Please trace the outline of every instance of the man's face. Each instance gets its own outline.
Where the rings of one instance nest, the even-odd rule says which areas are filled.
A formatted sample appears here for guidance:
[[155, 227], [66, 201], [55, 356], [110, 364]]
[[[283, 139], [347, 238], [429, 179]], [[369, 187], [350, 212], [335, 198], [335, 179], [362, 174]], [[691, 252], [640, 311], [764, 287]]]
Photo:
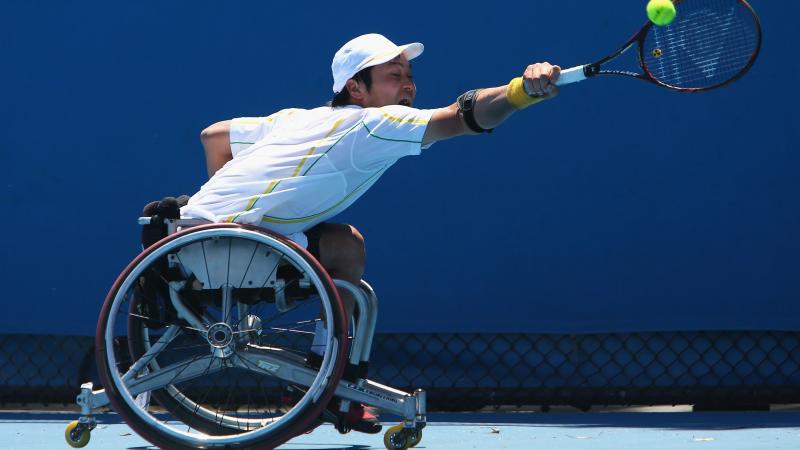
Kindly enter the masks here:
[[372, 85], [369, 92], [364, 92], [363, 107], [379, 107], [397, 104], [411, 107], [416, 94], [416, 87], [414, 83], [410, 64], [403, 54], [386, 63], [375, 66], [371, 70], [372, 80]]

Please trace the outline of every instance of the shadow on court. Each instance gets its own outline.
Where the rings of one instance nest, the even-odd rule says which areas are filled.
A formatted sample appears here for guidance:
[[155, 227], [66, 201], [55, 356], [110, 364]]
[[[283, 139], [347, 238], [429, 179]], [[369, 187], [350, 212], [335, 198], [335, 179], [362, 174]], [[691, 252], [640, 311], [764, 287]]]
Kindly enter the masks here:
[[[506, 413], [435, 413], [428, 416], [430, 423], [461, 425], [509, 425], [539, 427], [604, 428], [622, 427], [627, 428], [674, 429], [689, 430], [716, 430], [758, 428], [800, 428], [800, 412], [598, 412], [576, 413]], [[383, 418], [390, 423], [389, 418]]]
[[[768, 412], [643, 412], [527, 413], [504, 412], [500, 413], [432, 413], [428, 415], [429, 423], [443, 426], [450, 425], [509, 425], [539, 427], [572, 427], [576, 428], [609, 427], [675, 429], [714, 429], [719, 430], [753, 428], [800, 428], [800, 411], [784, 412]], [[79, 413], [15, 412], [0, 412], [0, 422], [7, 424], [29, 424], [33, 422], [62, 422], [78, 419]], [[125, 423], [117, 414], [97, 414], [96, 418], [99, 424], [116, 425]], [[391, 425], [399, 422], [399, 418], [389, 415], [382, 415], [383, 423]]]

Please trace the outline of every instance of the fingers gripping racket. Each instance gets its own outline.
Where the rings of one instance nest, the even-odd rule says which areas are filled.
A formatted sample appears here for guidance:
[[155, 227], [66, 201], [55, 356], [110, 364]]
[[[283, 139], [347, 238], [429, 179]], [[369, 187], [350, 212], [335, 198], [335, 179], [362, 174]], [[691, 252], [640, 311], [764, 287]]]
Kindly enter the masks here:
[[[621, 75], [642, 79], [667, 88], [683, 92], [694, 92], [705, 91], [721, 87], [738, 79], [750, 69], [758, 55], [761, 45], [761, 30], [759, 18], [751, 6], [745, 0], [673, 0], [677, 13], [673, 22], [661, 28], [649, 22], [616, 52], [594, 63], [563, 70], [556, 82], [558, 86], [577, 82], [599, 75]], [[637, 45], [640, 72], [609, 69], [605, 65], [627, 51]]]

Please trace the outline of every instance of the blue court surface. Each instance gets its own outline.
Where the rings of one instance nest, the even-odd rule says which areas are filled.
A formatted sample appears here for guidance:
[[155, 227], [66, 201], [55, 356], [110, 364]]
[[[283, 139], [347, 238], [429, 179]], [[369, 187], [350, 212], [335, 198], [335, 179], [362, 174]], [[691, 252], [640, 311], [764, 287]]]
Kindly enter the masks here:
[[[481, 413], [431, 414], [419, 449], [551, 449], [564, 450], [591, 449], [595, 450], [612, 449], [686, 449], [765, 450], [800, 449], [800, 412], [593, 412], [589, 413]], [[1, 412], [0, 417], [0, 450], [45, 450], [69, 448], [62, 437], [66, 424], [78, 416], [74, 413]], [[322, 426], [312, 433], [298, 437], [278, 448], [285, 450], [383, 449], [382, 435], [340, 434], [331, 426]], [[155, 449], [149, 443], [137, 435], [113, 414], [98, 415], [99, 422], [86, 449], [93, 450]]]

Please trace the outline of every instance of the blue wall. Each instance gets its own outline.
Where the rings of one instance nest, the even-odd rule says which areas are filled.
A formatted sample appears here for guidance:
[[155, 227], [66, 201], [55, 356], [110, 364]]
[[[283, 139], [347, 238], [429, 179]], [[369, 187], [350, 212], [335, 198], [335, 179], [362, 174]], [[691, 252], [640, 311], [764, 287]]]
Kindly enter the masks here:
[[[677, 94], [629, 79], [598, 79], [565, 88], [559, 98], [516, 115], [490, 136], [465, 137], [437, 144], [421, 156], [402, 160], [340, 220], [358, 225], [368, 241], [368, 277], [381, 298], [380, 330], [566, 332], [714, 329], [798, 329], [800, 313], [800, 229], [797, 89], [796, 26], [788, 19], [800, 13], [798, 2], [753, 0], [765, 27], [762, 57], [745, 79], [725, 89], [702, 95]], [[426, 44], [425, 54], [415, 62], [419, 107], [443, 107], [468, 88], [504, 84], [531, 62], [546, 60], [566, 66], [587, 62], [615, 48], [644, 22], [644, 0], [605, 3], [602, 10], [587, 11], [573, 2], [542, 2], [484, 6], [484, 2], [347, 4], [267, 1], [218, 2], [212, 1], [130, 2], [6, 1], [0, 6], [0, 54], [2, 197], [2, 305], [0, 333], [39, 332], [92, 335], [101, 300], [117, 274], [138, 250], [137, 219], [143, 203], [163, 196], [194, 192], [204, 180], [205, 168], [197, 133], [207, 124], [239, 115], [265, 115], [285, 107], [315, 107], [330, 98], [330, 57], [341, 44], [360, 33], [379, 31], [399, 43], [418, 40]]]

